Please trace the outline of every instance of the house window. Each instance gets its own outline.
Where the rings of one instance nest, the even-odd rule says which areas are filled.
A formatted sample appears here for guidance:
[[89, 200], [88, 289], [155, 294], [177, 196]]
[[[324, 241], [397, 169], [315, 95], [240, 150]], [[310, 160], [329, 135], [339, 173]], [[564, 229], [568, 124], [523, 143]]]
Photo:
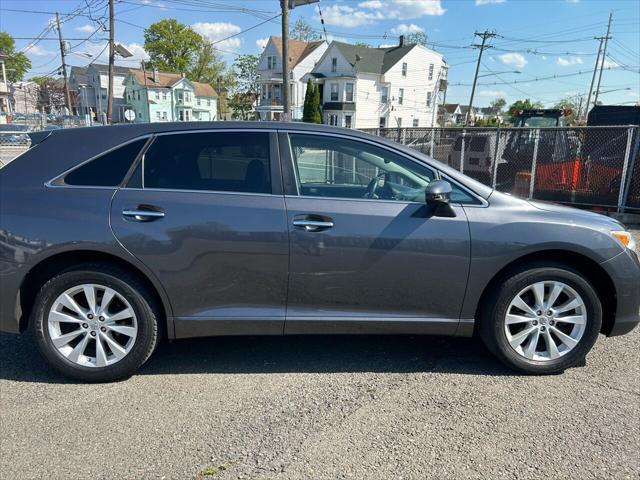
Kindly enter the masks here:
[[347, 128], [352, 128], [352, 116], [350, 115], [345, 115], [345, 125], [343, 125]]
[[185, 102], [189, 102], [191, 101], [191, 97], [190, 92], [185, 92]]
[[164, 111], [162, 112], [161, 113], [161, 120], [166, 121], [167, 119], [167, 113], [168, 112]]
[[399, 89], [398, 100], [398, 104], [401, 105], [403, 104], [404, 96], [404, 89], [402, 88]]
[[432, 80], [433, 79], [434, 69], [434, 64], [430, 64], [429, 66], [428, 75], [428, 80]]
[[158, 111], [156, 113], [156, 120], [159, 121], [161, 120], [161, 113], [162, 112]]
[[157, 91], [155, 91], [155, 100], [159, 101], [160, 99], [160, 93]]
[[163, 100], [167, 100], [167, 92], [162, 92], [162, 98]]
[[338, 116], [335, 114], [328, 114], [328, 121], [327, 123], [332, 126], [337, 126], [338, 124]]
[[346, 86], [346, 97], [345, 101], [349, 102], [353, 102], [354, 100], [353, 91], [354, 93], [354, 84], [352, 83], [347, 83]]
[[331, 72], [337, 72], [337, 58], [335, 57], [333, 57], [331, 61]]
[[396, 119], [397, 127], [400, 128], [402, 127], [402, 117], [399, 117]]
[[207, 106], [210, 107], [211, 105], [211, 100], [209, 99], [207, 99]]
[[184, 96], [183, 92], [181, 91], [179, 91], [178, 94], [178, 102], [183, 102]]
[[332, 83], [331, 86], [330, 97], [331, 101], [338, 101], [339, 95], [339, 84], [337, 83]]
[[413, 119], [413, 127], [419, 127], [419, 119]]
[[140, 99], [140, 91], [139, 90], [137, 91], [136, 92], [138, 102]]
[[432, 101], [432, 92], [427, 92], [427, 100], [426, 105], [427, 107], [431, 107]]
[[389, 87], [387, 86], [383, 86], [381, 89], [381, 102], [384, 104], [388, 103]]
[[201, 104], [201, 99], [199, 98], [197, 98], [196, 102], [199, 107]]
[[268, 85], [264, 84], [262, 86], [262, 99], [266, 99], [267, 97], [267, 86]]
[[185, 120], [187, 121], [191, 120], [191, 112], [190, 110], [186, 110], [185, 113]]
[[386, 126], [386, 117], [380, 117], [379, 122], [379, 127], [381, 128], [385, 128]]
[[276, 66], [277, 61], [277, 57], [275, 56], [269, 56], [267, 57], [268, 69], [270, 70], [272, 69], [276, 69], [277, 65]]
[[281, 87], [278, 83], [277, 85], [274, 85], [274, 98], [279, 99], [281, 98]]
[[405, 77], [407, 76], [407, 63], [403, 63], [402, 66], [402, 76]]

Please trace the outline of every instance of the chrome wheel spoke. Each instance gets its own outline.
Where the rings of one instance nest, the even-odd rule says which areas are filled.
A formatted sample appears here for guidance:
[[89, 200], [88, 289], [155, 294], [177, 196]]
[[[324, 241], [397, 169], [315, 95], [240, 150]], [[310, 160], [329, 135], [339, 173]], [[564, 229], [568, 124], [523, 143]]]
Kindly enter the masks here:
[[112, 323], [117, 321], [124, 320], [130, 318], [134, 316], [133, 310], [130, 308], [125, 308], [125, 309], [113, 315], [109, 316], [107, 322]]
[[522, 331], [511, 337], [509, 341], [510, 345], [515, 348], [521, 345], [533, 332], [539, 329], [536, 327], [531, 327]]
[[65, 323], [69, 323], [80, 324], [84, 323], [86, 320], [79, 319], [66, 314], [55, 311], [51, 311], [49, 314], [48, 319], [49, 322]]
[[81, 340], [72, 350], [67, 357], [70, 360], [76, 363], [78, 363], [81, 355], [83, 355], [87, 346], [90, 337], [87, 333]]
[[[114, 289], [98, 284], [82, 284], [68, 289], [58, 296], [52, 305], [47, 316], [48, 327], [47, 332], [54, 348], [63, 356], [74, 363], [87, 367], [107, 367], [123, 359], [132, 349], [136, 340], [138, 329], [138, 324], [135, 312], [124, 296]], [[117, 303], [119, 311], [113, 314], [109, 313], [109, 308]], [[115, 339], [111, 334], [116, 335]]]
[[519, 295], [513, 300], [512, 305], [518, 308], [528, 314], [532, 316], [536, 316], [536, 312], [522, 299], [520, 295]]
[[555, 320], [557, 322], [561, 322], [575, 324], [583, 324], [585, 323], [585, 319], [584, 315], [575, 315], [577, 316], [556, 317]]
[[105, 325], [106, 328], [111, 331], [125, 335], [129, 337], [133, 337], [137, 334], [137, 329], [133, 327], [124, 326], [118, 325]]
[[82, 334], [87, 334], [86, 330], [82, 329], [78, 329], [71, 332], [54, 337], [51, 338], [52, 342], [58, 348], [65, 346]]
[[[528, 359], [542, 362], [555, 360], [572, 351], [579, 343], [585, 332], [588, 320], [585, 303], [577, 291], [565, 283], [547, 280], [534, 283], [526, 287], [511, 300], [504, 317], [504, 331], [509, 345], [521, 356]], [[556, 308], [556, 303], [561, 303]]]

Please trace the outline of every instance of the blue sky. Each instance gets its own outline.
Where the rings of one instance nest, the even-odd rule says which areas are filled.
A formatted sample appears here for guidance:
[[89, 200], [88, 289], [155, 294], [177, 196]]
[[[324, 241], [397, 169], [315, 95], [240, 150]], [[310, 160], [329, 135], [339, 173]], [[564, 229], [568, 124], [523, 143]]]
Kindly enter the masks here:
[[[549, 105], [568, 95], [587, 94], [598, 44], [592, 37], [605, 34], [608, 15], [613, 10], [611, 37], [602, 82], [602, 102], [631, 104], [640, 100], [640, 1], [629, 0], [322, 0], [320, 5], [329, 39], [367, 42], [374, 46], [394, 44], [402, 32], [425, 31], [434, 49], [443, 54], [450, 67], [447, 102], [467, 103], [478, 51], [471, 47], [474, 31], [493, 30], [498, 36], [489, 42], [494, 48], [485, 50], [475, 104], [484, 106], [499, 95], [510, 103], [520, 98], [530, 98]], [[127, 46], [135, 55], [133, 59], [117, 63], [136, 67], [145, 55], [143, 48], [143, 27], [163, 18], [177, 18], [216, 42], [239, 32], [241, 34], [216, 44], [229, 64], [237, 53], [259, 53], [268, 35], [280, 35], [279, 19], [270, 19], [278, 14], [279, 0], [116, 0], [116, 41]], [[104, 50], [106, 33], [98, 29], [98, 20], [105, 14], [106, 0], [0, 0], [0, 29], [16, 37], [37, 37], [44, 32], [45, 38], [55, 38], [56, 30], [45, 31], [54, 11], [64, 14], [63, 32], [75, 54], [68, 56], [68, 64], [84, 66]], [[50, 74], [59, 66], [58, 43], [52, 40], [34, 41], [28, 38], [16, 41], [18, 49], [24, 49], [34, 65], [30, 75]], [[321, 32], [320, 17], [316, 6], [304, 6], [292, 11], [291, 22], [302, 16]], [[82, 16], [67, 15], [81, 8]], [[87, 3], [93, 7], [89, 13]], [[554, 76], [559, 78], [539, 79]]]

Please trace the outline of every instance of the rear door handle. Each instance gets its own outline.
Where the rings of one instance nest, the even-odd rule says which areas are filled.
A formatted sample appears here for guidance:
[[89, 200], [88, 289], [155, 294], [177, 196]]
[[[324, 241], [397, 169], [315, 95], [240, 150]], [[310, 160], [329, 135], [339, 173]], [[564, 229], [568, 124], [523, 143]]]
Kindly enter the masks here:
[[156, 220], [164, 217], [166, 212], [156, 207], [151, 208], [143, 206], [138, 206], [137, 208], [129, 209], [125, 209], [121, 212], [123, 216], [140, 222], [146, 222]]
[[334, 227], [334, 223], [332, 219], [326, 218], [318, 219], [306, 217], [307, 218], [294, 218], [293, 225], [298, 228], [303, 228], [305, 231], [312, 232], [320, 231]]

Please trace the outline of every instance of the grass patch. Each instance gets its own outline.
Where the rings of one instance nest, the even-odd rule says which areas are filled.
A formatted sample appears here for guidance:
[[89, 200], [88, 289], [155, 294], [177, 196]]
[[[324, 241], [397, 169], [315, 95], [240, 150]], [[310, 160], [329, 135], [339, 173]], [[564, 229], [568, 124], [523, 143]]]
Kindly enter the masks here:
[[209, 477], [214, 476], [228, 469], [228, 465], [223, 464], [216, 466], [209, 466], [205, 468], [199, 472], [194, 476], [194, 480], [203, 480]]

